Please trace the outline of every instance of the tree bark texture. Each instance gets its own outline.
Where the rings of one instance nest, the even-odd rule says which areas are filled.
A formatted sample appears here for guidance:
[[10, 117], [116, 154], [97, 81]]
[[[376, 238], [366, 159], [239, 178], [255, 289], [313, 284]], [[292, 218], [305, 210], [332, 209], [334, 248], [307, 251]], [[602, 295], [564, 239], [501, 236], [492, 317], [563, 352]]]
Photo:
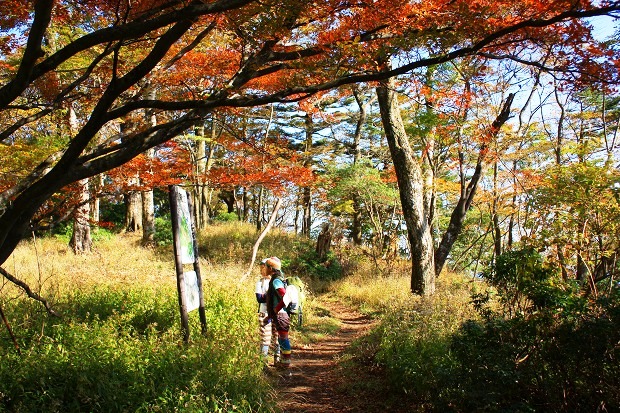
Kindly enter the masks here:
[[[154, 245], [155, 229], [154, 194], [152, 187], [147, 190], [142, 192], [142, 227], [143, 231], [142, 242], [143, 245]], [[148, 108], [145, 112], [145, 123], [151, 128], [155, 128], [157, 125], [157, 118], [154, 111]], [[152, 160], [155, 155], [155, 150], [152, 148], [145, 152], [145, 156], [149, 163], [150, 167], [150, 173], [153, 173], [152, 168]], [[146, 93], [147, 99], [156, 99], [156, 91], [151, 86]]]
[[[310, 235], [312, 220], [312, 191], [310, 187], [304, 187], [302, 197], [303, 217], [301, 233], [309, 237]], [[305, 167], [310, 165], [311, 152], [313, 145], [313, 123], [311, 114], [307, 113], [305, 119], [305, 153], [306, 159], [304, 163]]]
[[142, 208], [142, 226], [143, 234], [142, 241], [143, 245], [153, 245], [155, 241], [155, 224], [154, 201], [154, 195], [153, 190], [141, 192]]
[[91, 252], [92, 242], [90, 227], [90, 196], [88, 183], [89, 179], [83, 179], [78, 182], [79, 188], [79, 203], [74, 212], [74, 217], [73, 234], [69, 244], [72, 249], [76, 254]]
[[411, 285], [411, 290], [414, 294], [431, 295], [435, 292], [435, 281], [433, 243], [429, 223], [425, 212], [423, 176], [421, 166], [415, 159], [402, 121], [396, 93], [394, 89], [394, 79], [381, 82], [377, 90], [377, 94], [382, 121], [396, 173], [401, 203], [406, 224], [411, 251], [412, 266]]
[[316, 252], [320, 260], [324, 260], [329, 252], [330, 252], [332, 235], [330, 229], [329, 223], [324, 223], [322, 229], [322, 230], [317, 239], [316, 248]]
[[[352, 151], [354, 155], [353, 160], [354, 165], [360, 162], [361, 158], [361, 144], [362, 130], [367, 120], [367, 109], [373, 99], [373, 97], [366, 102], [363, 101], [363, 95], [359, 87], [358, 87], [353, 90], [353, 94], [360, 111], [354, 134]], [[352, 233], [351, 235], [354, 245], [362, 245], [362, 209], [361, 202], [358, 196], [356, 194], [353, 198], [353, 212]]]
[[142, 198], [140, 192], [133, 191], [124, 195], [126, 208], [125, 227], [126, 232], [137, 232], [142, 230]]
[[[73, 232], [69, 245], [76, 254], [91, 252], [92, 242], [90, 228], [90, 200], [89, 179], [86, 178], [78, 181], [78, 204], [74, 211]], [[71, 135], [76, 134], [79, 129], [75, 109], [71, 103], [68, 110], [69, 118], [69, 126]]]

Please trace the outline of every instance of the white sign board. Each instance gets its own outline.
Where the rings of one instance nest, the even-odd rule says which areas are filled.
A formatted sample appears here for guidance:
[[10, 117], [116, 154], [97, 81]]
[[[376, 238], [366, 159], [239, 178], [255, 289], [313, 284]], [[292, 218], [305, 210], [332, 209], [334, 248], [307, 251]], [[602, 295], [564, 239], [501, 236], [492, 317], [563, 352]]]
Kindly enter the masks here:
[[186, 310], [188, 313], [194, 310], [199, 308], [200, 301], [199, 298], [199, 289], [197, 280], [197, 276], [195, 271], [183, 272]]
[[187, 192], [178, 188], [177, 195], [178, 217], [177, 228], [179, 228], [179, 251], [181, 258], [182, 264], [192, 264], [195, 262], [193, 241], [191, 227], [191, 219], [187, 195]]

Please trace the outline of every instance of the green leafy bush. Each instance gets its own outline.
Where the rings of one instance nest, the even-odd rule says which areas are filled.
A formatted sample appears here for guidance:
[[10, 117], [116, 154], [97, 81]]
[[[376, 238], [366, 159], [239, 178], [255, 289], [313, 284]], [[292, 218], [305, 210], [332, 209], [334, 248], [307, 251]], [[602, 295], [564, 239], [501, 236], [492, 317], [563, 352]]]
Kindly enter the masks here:
[[161, 217], [155, 217], [155, 231], [154, 240], [157, 245], [162, 247], [172, 245], [173, 243], [172, 223], [170, 217], [171, 216], [165, 216]]
[[438, 393], [436, 407], [441, 411], [569, 412], [614, 411], [620, 410], [620, 365], [617, 361], [620, 354], [620, 349], [617, 344], [620, 340], [620, 303], [618, 291], [612, 290], [608, 296], [595, 300], [587, 300], [572, 283], [563, 282], [534, 250], [526, 249], [508, 253], [498, 258], [496, 266], [485, 275], [498, 291], [501, 306], [495, 310], [479, 301], [484, 319], [466, 322], [452, 339], [450, 350], [455, 364], [450, 374], [438, 385], [445, 391]]
[[239, 221], [239, 216], [234, 212], [227, 213], [229, 212], [225, 213], [219, 213], [214, 219], [214, 221], [219, 222], [232, 222]]
[[16, 330], [20, 342], [21, 356], [10, 346], [1, 346], [0, 381], [0, 411], [31, 412], [80, 412], [233, 411], [244, 412], [273, 411], [268, 396], [269, 387], [262, 377], [256, 349], [247, 345], [255, 328], [253, 303], [249, 300], [231, 300], [227, 291], [212, 288], [206, 295], [207, 334], [201, 337], [196, 312], [190, 314], [192, 341], [187, 345], [182, 344], [179, 330], [177, 297], [175, 290], [134, 288], [114, 289], [102, 288], [91, 292], [78, 292], [68, 298], [62, 308], [66, 316], [61, 319], [46, 319], [34, 313], [37, 308], [30, 306], [28, 301], [11, 303], [4, 308], [15, 320], [24, 320]]
[[306, 249], [304, 250], [300, 248], [301, 252], [297, 259], [289, 264], [289, 269], [296, 274], [302, 274], [308, 277], [314, 278], [321, 281], [333, 281], [339, 279], [342, 275], [342, 269], [338, 260], [334, 253], [331, 250], [324, 259], [320, 259], [313, 249]]

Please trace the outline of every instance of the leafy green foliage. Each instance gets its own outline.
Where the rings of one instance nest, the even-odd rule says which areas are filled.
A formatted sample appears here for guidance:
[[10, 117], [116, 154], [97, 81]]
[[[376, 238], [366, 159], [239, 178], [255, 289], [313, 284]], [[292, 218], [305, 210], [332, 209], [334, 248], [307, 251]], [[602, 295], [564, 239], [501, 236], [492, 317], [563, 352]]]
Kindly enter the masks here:
[[[32, 307], [14, 302], [4, 309], [12, 315], [13, 321], [24, 320], [17, 331], [22, 351], [21, 357], [9, 346], [1, 346], [2, 362], [0, 366], [0, 411], [34, 411], [67, 412], [90, 411], [112, 412], [131, 411], [270, 411], [267, 395], [268, 386], [262, 379], [254, 348], [246, 345], [255, 327], [251, 300], [229, 300], [227, 291], [215, 289], [205, 291], [208, 334], [202, 337], [195, 334], [190, 345], [182, 345], [178, 323], [178, 305], [174, 289], [139, 288], [121, 290], [104, 288], [90, 292], [79, 292], [67, 297], [64, 307], [65, 319], [47, 319], [34, 315]], [[194, 311], [190, 316], [193, 331], [201, 331]]]
[[320, 259], [314, 250], [303, 251], [295, 262], [291, 262], [289, 267], [291, 271], [297, 274], [302, 274], [308, 277], [321, 281], [333, 281], [339, 279], [342, 275], [342, 269], [338, 260], [333, 251], [328, 252], [326, 257], [324, 259]]
[[521, 314], [529, 314], [535, 311], [554, 309], [552, 311], [571, 310], [573, 306], [584, 306], [582, 300], [578, 300], [578, 286], [573, 283], [564, 282], [560, 279], [557, 269], [545, 263], [541, 255], [529, 247], [521, 250], [509, 251], [499, 256], [493, 268], [484, 272], [483, 278], [497, 289], [505, 311], [510, 315]]
[[558, 263], [571, 278], [586, 278], [584, 274], [577, 273], [582, 264], [586, 266], [591, 277], [597, 281], [607, 278], [618, 270], [615, 266], [620, 249], [620, 176], [615, 168], [595, 162], [584, 162], [548, 169], [543, 175], [543, 181], [531, 190], [529, 206], [535, 211], [540, 211], [528, 225], [533, 235], [528, 242], [537, 248], [562, 251], [562, 258]]
[[556, 270], [546, 263], [536, 251], [528, 248], [504, 254], [498, 258], [493, 270], [485, 273], [486, 279], [498, 290], [500, 307], [495, 310], [479, 301], [484, 316], [483, 320], [466, 322], [453, 337], [450, 349], [455, 366], [440, 387], [447, 390], [438, 397], [440, 409], [463, 411], [537, 411], [595, 411], [603, 406], [610, 411], [620, 408], [620, 400], [617, 396], [620, 385], [617, 358], [620, 354], [617, 344], [620, 337], [617, 327], [620, 320], [620, 297], [617, 290], [612, 290], [609, 296], [588, 302], [581, 294], [577, 285], [560, 281]]
[[[54, 231], [54, 236], [59, 239], [68, 244], [71, 239], [73, 232], [73, 222], [65, 222], [60, 224]], [[91, 237], [94, 242], [105, 240], [109, 240], [115, 235], [112, 231], [108, 229], [100, 227], [91, 227]]]
[[620, 400], [617, 396], [620, 387], [618, 358], [620, 354], [617, 344], [620, 336], [617, 326], [620, 321], [620, 308], [617, 294], [613, 301], [593, 303], [585, 313], [554, 317], [547, 313], [528, 317], [517, 317], [510, 319], [496, 318], [482, 322], [466, 322], [453, 340], [450, 350], [457, 364], [442, 387], [446, 390], [440, 400], [439, 409], [451, 406], [456, 411], [534, 411], [538, 412], [555, 411], [567, 412], [594, 411], [604, 406], [610, 412], [620, 408]]
[[[620, 365], [617, 361], [620, 356], [620, 291], [617, 285], [610, 284], [604, 294], [600, 288], [598, 299], [589, 299], [584, 296], [576, 283], [562, 281], [557, 270], [532, 248], [508, 252], [498, 258], [494, 267], [485, 272], [485, 280], [440, 277], [436, 295], [430, 298], [403, 298], [392, 277], [356, 277], [355, 285], [345, 288], [352, 280], [341, 280], [337, 292], [342, 298], [351, 299], [353, 291], [364, 291], [354, 297], [361, 309], [377, 301], [375, 295], [381, 296], [383, 305], [373, 305], [380, 313], [380, 325], [362, 341], [365, 351], [352, 355], [359, 368], [370, 365], [374, 372], [373, 389], [380, 388], [387, 405], [407, 406], [412, 411], [441, 412], [566, 412], [617, 411], [620, 407]], [[401, 288], [406, 288], [408, 280], [404, 279]]]
[[356, 303], [362, 311], [374, 314], [380, 318], [378, 325], [371, 333], [357, 342], [349, 353], [358, 369], [371, 369], [369, 383], [354, 383], [361, 389], [369, 385], [369, 390], [386, 402], [386, 410], [390, 411], [390, 406], [399, 406], [394, 410], [432, 411], [443, 377], [450, 375], [454, 363], [450, 351], [451, 336], [458, 330], [463, 319], [477, 316], [469, 302], [471, 289], [478, 287], [461, 276], [448, 273], [438, 280], [438, 290], [434, 296], [425, 298], [412, 295], [408, 288], [410, 281], [407, 270], [398, 275], [391, 274], [379, 275], [373, 269], [365, 277], [360, 274], [336, 282], [336, 291], [340, 298]]
[[445, 320], [440, 319], [445, 312], [455, 310], [446, 307], [442, 310], [435, 306], [436, 312], [427, 307], [430, 303], [424, 303], [411, 309], [400, 308], [396, 311], [390, 313], [383, 319], [379, 332], [380, 340], [379, 349], [376, 355], [376, 361], [386, 368], [388, 378], [392, 387], [412, 396], [418, 402], [425, 403], [432, 399], [439, 384], [440, 375], [451, 363], [449, 349], [450, 340], [448, 333], [455, 327], [448, 325], [454, 317], [449, 317]]
[[155, 217], [155, 231], [154, 240], [158, 246], [168, 246], [173, 244], [172, 222], [170, 216], [166, 216], [162, 217]]
[[324, 184], [328, 189], [328, 198], [330, 202], [332, 215], [348, 221], [347, 225], [352, 228], [352, 220], [356, 212], [362, 212], [360, 225], [362, 229], [363, 237], [375, 244], [375, 248], [379, 249], [382, 244], [382, 234], [393, 231], [391, 218], [395, 207], [398, 203], [399, 197], [396, 185], [389, 182], [390, 178], [388, 174], [380, 171], [368, 160], [363, 160], [357, 164], [341, 167], [330, 168], [324, 179]]
[[234, 212], [222, 212], [217, 215], [214, 219], [214, 221], [219, 222], [230, 222], [239, 221], [239, 216]]

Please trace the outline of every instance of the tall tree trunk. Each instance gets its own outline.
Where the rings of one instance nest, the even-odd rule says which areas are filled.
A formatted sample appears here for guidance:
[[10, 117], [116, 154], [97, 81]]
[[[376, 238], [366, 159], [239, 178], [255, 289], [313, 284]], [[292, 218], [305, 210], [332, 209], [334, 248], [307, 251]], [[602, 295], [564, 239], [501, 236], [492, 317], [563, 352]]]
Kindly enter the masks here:
[[195, 166], [197, 179], [194, 191], [196, 223], [198, 229], [204, 229], [208, 224], [210, 213], [210, 204], [213, 191], [206, 183], [206, 174], [212, 167], [215, 157], [215, 152], [217, 145], [218, 130], [216, 122], [217, 116], [213, 113], [213, 119], [209, 138], [207, 138], [204, 125], [195, 128], [195, 136], [197, 137], [196, 162]]
[[[125, 214], [124, 231], [131, 232], [138, 232], [142, 230], [142, 201], [140, 192], [136, 191], [129, 191], [123, 194], [125, 209]], [[120, 129], [121, 139], [124, 140], [126, 136], [130, 133], [133, 127], [133, 123], [130, 118], [120, 124]], [[139, 176], [136, 175], [128, 178], [128, 185], [133, 186], [139, 186]]]
[[[150, 190], [142, 191], [140, 195], [141, 197], [142, 212], [141, 216], [142, 220], [142, 229], [143, 233], [142, 240], [142, 245], [154, 245], [155, 229], [154, 197], [153, 191], [151, 188]], [[146, 154], [147, 159], [152, 159], [154, 152], [153, 150], [148, 150]]]
[[198, 139], [196, 154], [196, 173], [197, 179], [195, 191], [196, 206], [195, 208], [196, 221], [198, 224], [198, 228], [204, 228], [208, 225], [211, 214], [211, 203], [214, 191], [207, 183], [207, 179], [206, 175], [211, 169], [216, 158], [217, 142], [218, 136], [222, 129], [218, 127], [217, 114], [213, 112], [213, 119], [211, 123], [211, 130], [209, 138], [206, 135], [204, 124], [198, 127], [193, 131]]
[[261, 231], [262, 227], [263, 215], [263, 203], [264, 195], [265, 191], [263, 187], [261, 186], [258, 193], [256, 205], [256, 229], [257, 231]]
[[310, 232], [312, 219], [311, 214], [311, 189], [308, 187], [304, 187], [302, 195], [302, 206], [303, 214], [301, 232], [303, 235], [310, 236]]
[[354, 245], [361, 245], [363, 240], [362, 237], [362, 209], [360, 203], [359, 197], [356, 193], [353, 197], [353, 212], [352, 233], [351, 235]]
[[[303, 235], [310, 236], [311, 225], [312, 221], [311, 206], [312, 195], [310, 187], [304, 187], [302, 196], [303, 218], [301, 232]], [[310, 164], [311, 152], [313, 143], [312, 140], [313, 128], [312, 121], [312, 117], [310, 113], [306, 114], [305, 123], [306, 132], [305, 149], [306, 159], [303, 165], [307, 166]]]
[[[154, 245], [155, 229], [154, 196], [152, 187], [147, 190], [142, 192], [142, 228], [143, 230], [142, 245]], [[145, 111], [146, 125], [152, 128], [157, 126], [157, 120], [153, 110], [150, 109]], [[145, 152], [145, 157], [151, 166], [151, 162], [155, 155], [155, 149], [150, 149]], [[156, 97], [155, 89], [151, 87], [146, 94], [148, 99], [154, 100]], [[151, 168], [151, 173], [153, 172]]]
[[[424, 205], [429, 225], [431, 226], [431, 233], [433, 233], [433, 229], [436, 205], [435, 184], [435, 172], [437, 167], [435, 159], [435, 144], [436, 126], [433, 125], [430, 131], [422, 136], [422, 142], [423, 146], [422, 155], [422, 169], [424, 185]], [[433, 78], [434, 68], [429, 67], [426, 72], [425, 81], [424, 103], [426, 114], [430, 120], [435, 116], [435, 98], [433, 94]]]
[[[361, 146], [360, 146], [362, 131], [364, 125], [367, 119], [367, 109], [373, 99], [372, 98], [365, 102], [364, 103], [361, 88], [358, 86], [353, 89], [353, 94], [359, 109], [359, 114], [353, 139], [353, 145], [352, 149], [353, 155], [353, 165], [357, 164], [361, 159]], [[362, 211], [361, 202], [358, 195], [356, 193], [353, 197], [353, 211], [352, 234], [351, 234], [354, 245], [362, 245]]]
[[155, 225], [154, 202], [154, 196], [152, 188], [151, 190], [141, 192], [142, 208], [142, 226], [143, 231], [142, 244], [145, 245], [154, 245], [155, 239]]
[[194, 170], [196, 178], [195, 185], [192, 191], [194, 203], [194, 212], [196, 225], [197, 229], [203, 229], [205, 223], [203, 215], [204, 211], [202, 201], [203, 203], [203, 190], [206, 161], [206, 152], [205, 129], [204, 124], [194, 127], [194, 134], [196, 137], [196, 149]]
[[100, 199], [96, 197], [92, 199], [91, 200], [90, 206], [91, 222], [95, 223], [99, 223], [100, 219]]
[[332, 235], [330, 229], [330, 223], [324, 223], [321, 232], [318, 236], [315, 250], [320, 261], [326, 260], [325, 259], [330, 252]]
[[294, 227], [294, 233], [299, 235], [300, 231], [300, 227], [299, 222], [300, 212], [302, 208], [301, 203], [301, 197], [298, 193], [298, 195], [296, 198], [295, 206]]
[[511, 208], [512, 212], [510, 214], [508, 226], [507, 235], [506, 249], [511, 250], [513, 246], [514, 240], [514, 235], [516, 224], [516, 216], [517, 204], [518, 200], [517, 196], [518, 190], [518, 182], [517, 178], [518, 162], [513, 160], [512, 169], [512, 189], [513, 193], [511, 201]]
[[394, 90], [394, 79], [381, 82], [377, 90], [377, 94], [382, 121], [396, 173], [403, 213], [406, 224], [411, 251], [412, 264], [411, 285], [411, 290], [414, 294], [431, 295], [435, 292], [435, 279], [433, 245], [430, 227], [425, 211], [424, 202], [424, 186], [421, 166], [415, 159], [402, 120], [396, 94]]
[[556, 165], [561, 165], [562, 161], [563, 137], [563, 130], [564, 120], [566, 115], [565, 106], [560, 100], [559, 92], [560, 88], [558, 85], [554, 85], [554, 94], [555, 98], [560, 110], [560, 113], [557, 125], [557, 132], [556, 141], [554, 149]]
[[502, 254], [502, 242], [501, 229], [499, 223], [499, 218], [498, 205], [499, 201], [498, 178], [498, 163], [496, 160], [493, 164], [493, 191], [492, 212], [492, 216], [494, 231], [494, 252], [495, 258]]
[[[77, 182], [78, 188], [78, 204], [74, 211], [73, 233], [69, 245], [75, 253], [87, 253], [91, 251], [92, 243], [90, 227], [90, 202], [89, 179], [83, 179]], [[69, 106], [69, 125], [72, 136], [79, 130], [76, 113], [74, 108], [71, 103]]]
[[249, 214], [248, 213], [249, 205], [248, 196], [248, 192], [246, 187], [242, 187], [242, 210], [243, 208], [242, 215], [242, 220], [243, 222], [247, 222]]
[[75, 254], [91, 252], [92, 242], [90, 227], [90, 206], [89, 179], [83, 179], [78, 181], [79, 193], [79, 204], [75, 209], [74, 214], [73, 233], [69, 244]]
[[142, 200], [141, 193], [136, 191], [131, 191], [123, 195], [126, 208], [125, 223], [125, 231], [130, 232], [138, 232], [142, 230]]
[[99, 195], [102, 188], [104, 184], [104, 173], [96, 176], [91, 179], [92, 186], [91, 199], [91, 212], [90, 210], [91, 218], [91, 222], [96, 223], [100, 223], [100, 200]]

